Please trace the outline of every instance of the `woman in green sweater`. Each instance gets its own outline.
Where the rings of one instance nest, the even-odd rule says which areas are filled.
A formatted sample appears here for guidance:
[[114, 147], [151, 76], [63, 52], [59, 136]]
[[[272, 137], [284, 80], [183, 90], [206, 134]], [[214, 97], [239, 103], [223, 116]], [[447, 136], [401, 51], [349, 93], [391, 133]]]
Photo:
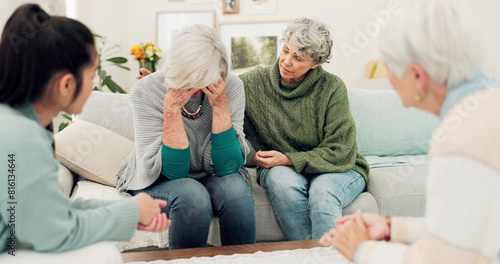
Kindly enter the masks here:
[[[169, 227], [170, 223], [165, 214], [161, 214], [161, 207], [167, 206], [164, 201], [155, 200], [145, 193], [141, 193], [132, 198], [117, 201], [71, 200], [64, 194], [58, 181], [58, 163], [54, 155], [52, 125], [52, 120], [61, 110], [71, 114], [80, 113], [93, 88], [93, 81], [98, 63], [98, 59], [93, 36], [87, 27], [75, 20], [64, 17], [51, 17], [37, 5], [27, 4], [18, 8], [6, 23], [0, 42], [0, 115], [0, 167], [1, 171], [0, 192], [0, 263], [122, 263], [120, 252], [110, 243], [96, 243], [104, 240], [125, 241], [130, 239], [136, 229], [159, 232]], [[63, 253], [57, 254], [42, 254], [37, 252]]]
[[335, 225], [335, 219], [342, 216], [342, 208], [351, 203], [364, 189], [368, 178], [369, 168], [367, 162], [357, 151], [355, 125], [350, 112], [346, 87], [340, 78], [323, 70], [321, 64], [329, 61], [333, 42], [330, 38], [330, 33], [325, 24], [306, 18], [292, 20], [285, 31], [282, 40], [284, 44], [279, 57], [275, 64], [264, 68], [260, 67], [239, 76], [245, 85], [246, 106], [244, 130], [248, 140], [257, 151], [254, 160], [259, 168], [259, 183], [267, 190], [276, 219], [289, 240], [319, 239], [322, 235]]

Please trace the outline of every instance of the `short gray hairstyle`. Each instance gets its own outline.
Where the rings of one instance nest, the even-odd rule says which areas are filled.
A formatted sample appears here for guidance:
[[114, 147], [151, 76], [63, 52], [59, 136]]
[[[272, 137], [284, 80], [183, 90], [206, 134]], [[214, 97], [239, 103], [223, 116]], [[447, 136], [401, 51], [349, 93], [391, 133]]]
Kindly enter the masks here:
[[401, 13], [394, 18], [379, 38], [378, 43], [381, 59], [398, 77], [402, 78], [410, 63], [416, 63], [422, 67], [437, 85], [443, 85], [452, 88], [464, 81], [472, 79], [478, 71], [483, 58], [480, 34], [474, 18], [463, 2], [456, 0], [413, 0], [406, 5]]
[[193, 88], [200, 89], [217, 82], [221, 76], [225, 80], [228, 73], [228, 58], [226, 49], [223, 43], [217, 35], [216, 29], [202, 25], [196, 25], [183, 28], [173, 39], [167, 52], [165, 67], [166, 72], [165, 81], [165, 85], [169, 87], [186, 89]]
[[306, 18], [298, 18], [290, 21], [283, 33], [281, 41], [286, 44], [290, 38], [299, 49], [298, 56], [303, 57], [306, 55], [309, 60], [322, 64], [326, 62], [329, 63], [331, 58], [331, 52], [333, 45], [333, 41], [330, 36], [330, 31], [327, 25], [321, 22]]

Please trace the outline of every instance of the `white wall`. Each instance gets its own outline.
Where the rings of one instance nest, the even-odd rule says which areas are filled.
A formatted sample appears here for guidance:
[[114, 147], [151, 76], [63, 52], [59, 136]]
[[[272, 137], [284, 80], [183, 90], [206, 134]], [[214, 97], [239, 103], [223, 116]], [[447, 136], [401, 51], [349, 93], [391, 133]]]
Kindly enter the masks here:
[[[133, 84], [138, 71], [138, 65], [129, 54], [130, 48], [135, 44], [152, 41], [156, 42], [156, 17], [158, 12], [197, 11], [216, 10], [216, 23], [277, 22], [287, 21], [292, 18], [304, 16], [320, 20], [330, 25], [335, 32], [334, 39], [335, 43], [332, 62], [324, 65], [325, 69], [341, 77], [348, 86], [354, 86], [359, 79], [363, 77], [366, 64], [369, 60], [378, 58], [371, 38], [363, 39], [358, 30], [365, 31], [365, 27], [369, 27], [368, 32], [376, 33], [375, 23], [377, 14], [384, 10], [388, 11], [389, 0], [277, 0], [277, 13], [270, 15], [246, 15], [245, 0], [240, 0], [240, 14], [232, 15], [222, 15], [221, 0], [216, 0], [217, 4], [190, 4], [186, 2], [170, 2], [166, 0], [66, 0], [68, 7], [75, 7], [74, 16], [89, 26], [95, 33], [108, 36], [110, 40], [121, 45], [124, 51], [120, 55], [126, 57], [130, 60], [128, 65], [133, 71], [127, 72], [120, 70], [110, 71], [114, 80], [125, 88], [130, 88]], [[476, 0], [470, 2], [472, 11], [477, 15], [484, 38], [484, 48], [486, 56], [483, 70], [500, 80], [500, 68], [496, 60], [500, 58], [500, 1], [496, 0]], [[25, 2], [24, 0], [0, 0], [2, 4], [0, 23], [4, 20], [4, 2], [14, 3]], [[355, 47], [357, 53], [353, 53], [349, 56], [348, 52], [342, 51], [342, 48]], [[40, 2], [65, 0], [38, 0]]]
[[4, 25], [14, 10], [18, 7], [23, 4], [30, 3], [36, 3], [38, 4], [51, 15], [66, 15], [66, 0], [0, 0], [0, 34], [2, 33]]
[[[129, 24], [127, 2], [122, 0], [67, 0], [68, 16], [81, 21], [89, 27], [93, 33], [101, 36], [106, 37], [106, 43], [103, 50], [111, 47], [116, 44], [119, 44], [122, 50], [112, 56], [119, 56], [131, 59], [129, 53], [130, 49], [127, 38], [130, 31], [128, 27]], [[113, 80], [123, 88], [129, 90], [133, 83], [132, 79], [128, 77], [133, 75], [132, 73], [116, 67], [107, 67], [103, 64], [104, 70], [111, 76]], [[98, 48], [101, 47], [100, 43], [97, 43]], [[128, 65], [133, 65], [129, 61]]]
[[[148, 5], [156, 7], [148, 10], [142, 10], [139, 16], [135, 7], [143, 6], [144, 0], [128, 0], [129, 10], [129, 24], [128, 47], [139, 42], [144, 42], [156, 39], [156, 12], [161, 12], [216, 10], [216, 24], [256, 22], [286, 22], [291, 19], [304, 16], [320, 20], [328, 24], [335, 31], [334, 38], [335, 44], [331, 63], [323, 65], [325, 69], [341, 77], [349, 85], [353, 85], [358, 79], [363, 77], [366, 63], [375, 57], [372, 45], [359, 50], [359, 54], [354, 54], [348, 58], [341, 52], [340, 43], [347, 43], [354, 45], [355, 27], [364, 27], [366, 23], [373, 20], [371, 11], [377, 12], [386, 9], [390, 0], [311, 0], [307, 1], [299, 0], [277, 0], [277, 14], [253, 15], [246, 14], [245, 0], [240, 0], [240, 14], [232, 15], [222, 15], [221, 1], [217, 0], [217, 4], [193, 4], [173, 2], [162, 0], [147, 0]], [[135, 80], [132, 76], [131, 83]]]

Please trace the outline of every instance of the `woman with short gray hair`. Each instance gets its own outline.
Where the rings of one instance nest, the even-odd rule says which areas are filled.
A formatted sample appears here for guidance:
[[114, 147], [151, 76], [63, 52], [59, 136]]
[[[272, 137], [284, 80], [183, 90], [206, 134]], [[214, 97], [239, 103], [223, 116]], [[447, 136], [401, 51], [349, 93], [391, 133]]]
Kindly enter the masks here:
[[282, 39], [283, 45], [279, 58], [273, 65], [266, 67], [258, 67], [239, 76], [243, 80], [246, 95], [245, 132], [249, 141], [257, 152], [253, 161], [258, 167], [259, 183], [267, 190], [276, 219], [289, 240], [319, 239], [323, 233], [335, 226], [335, 219], [342, 216], [342, 209], [351, 203], [364, 189], [368, 178], [369, 168], [365, 159], [357, 152], [355, 126], [349, 107], [346, 87], [340, 78], [322, 69], [321, 63], [329, 62], [333, 43], [329, 30], [325, 24], [308, 18], [299, 18], [289, 22]]
[[426, 208], [424, 217], [408, 217], [386, 216], [358, 212], [338, 220], [337, 228], [327, 233], [319, 240], [324, 246], [333, 246], [347, 258], [356, 263], [365, 264], [422, 263], [431, 264], [452, 263], [457, 264], [500, 263], [500, 104], [500, 83], [482, 73], [480, 69], [482, 58], [480, 31], [466, 1], [450, 0], [413, 0], [406, 3], [403, 13], [394, 18], [381, 35], [379, 41], [379, 49], [382, 61], [388, 66], [388, 78], [404, 105], [432, 113], [440, 118], [441, 122], [430, 141]]
[[219, 217], [221, 240], [222, 245], [248, 244], [255, 243], [255, 212], [254, 201], [247, 183], [249, 178], [247, 171], [242, 167], [245, 156], [249, 151], [244, 139], [243, 125], [245, 101], [243, 83], [235, 76], [228, 73], [228, 67], [226, 50], [221, 40], [217, 37], [215, 29], [200, 25], [185, 28], [175, 36], [167, 53], [165, 69], [152, 74], [137, 82], [131, 90], [131, 96], [135, 134], [135, 149], [123, 162], [117, 173], [119, 189], [133, 194], [143, 191], [155, 198], [167, 201], [167, 206], [163, 209], [172, 221], [169, 233], [169, 249], [202, 247], [206, 246], [211, 219], [214, 213]]

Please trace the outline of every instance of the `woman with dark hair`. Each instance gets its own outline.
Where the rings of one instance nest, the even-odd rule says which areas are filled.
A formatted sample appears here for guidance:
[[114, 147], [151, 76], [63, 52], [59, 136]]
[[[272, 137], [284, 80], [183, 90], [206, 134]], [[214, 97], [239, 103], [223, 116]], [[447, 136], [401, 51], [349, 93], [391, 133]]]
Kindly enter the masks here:
[[[70, 200], [63, 194], [58, 182], [58, 164], [54, 156], [52, 125], [52, 119], [61, 111], [71, 114], [80, 113], [92, 89], [98, 60], [93, 37], [89, 29], [78, 21], [63, 17], [51, 17], [37, 5], [27, 4], [18, 8], [6, 23], [0, 42], [0, 119], [2, 125], [0, 132], [0, 167], [2, 171], [0, 186], [0, 263], [30, 262], [36, 259], [36, 263], [62, 263], [84, 261], [90, 263], [122, 263], [119, 251], [110, 243], [91, 244], [107, 240], [129, 240], [136, 229], [159, 232], [169, 227], [170, 223], [165, 214], [160, 213], [161, 208], [167, 204], [163, 201], [155, 200], [145, 193], [139, 193], [135, 197], [118, 201]], [[40, 254], [35, 252], [58, 252], [71, 251], [59, 254]]]

